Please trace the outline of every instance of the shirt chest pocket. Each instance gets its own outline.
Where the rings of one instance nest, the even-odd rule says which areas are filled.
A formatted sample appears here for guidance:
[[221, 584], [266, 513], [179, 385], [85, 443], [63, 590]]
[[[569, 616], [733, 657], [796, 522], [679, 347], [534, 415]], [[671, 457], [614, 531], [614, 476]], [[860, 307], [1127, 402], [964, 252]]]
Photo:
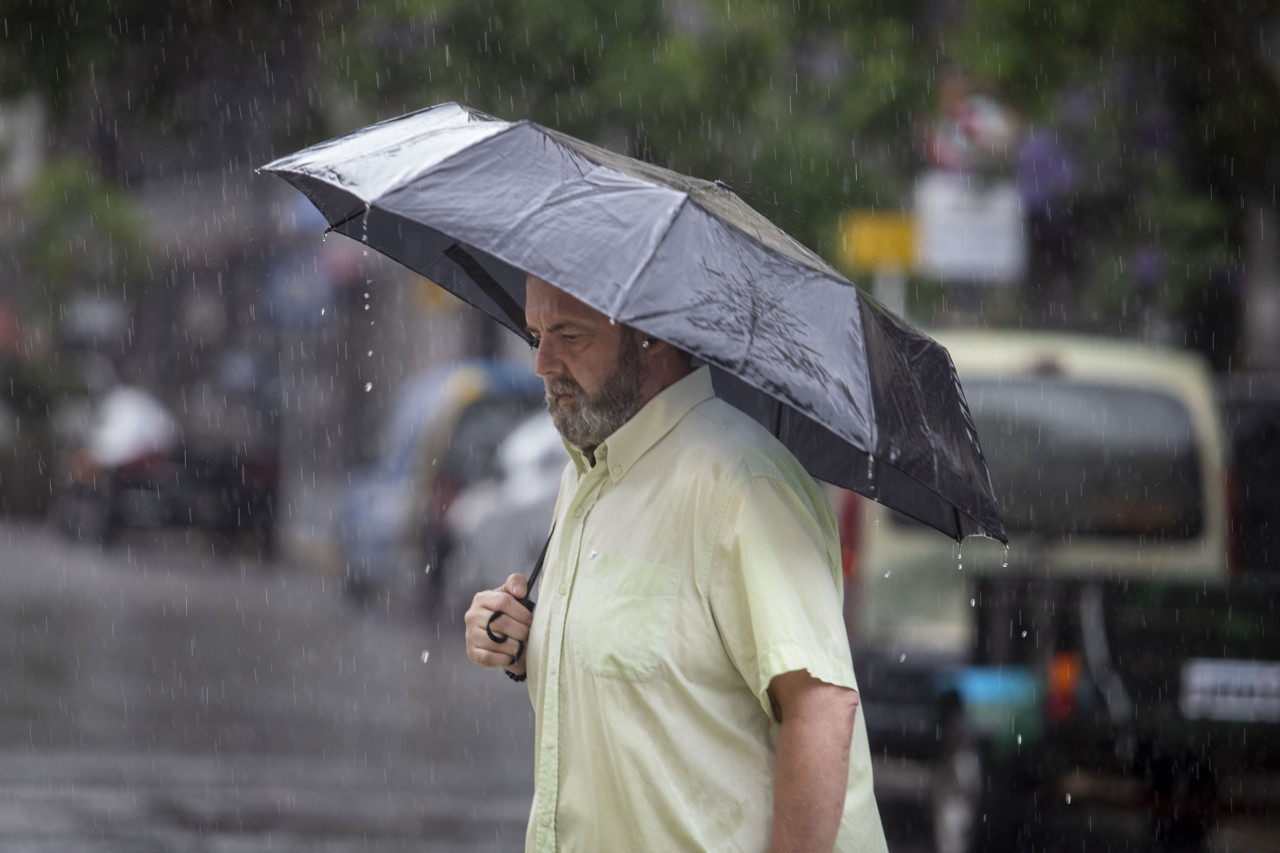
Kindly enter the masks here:
[[652, 676], [664, 657], [673, 631], [681, 577], [680, 571], [670, 567], [600, 553], [579, 577], [570, 610], [573, 651], [577, 665], [584, 671], [602, 677], [638, 681]]

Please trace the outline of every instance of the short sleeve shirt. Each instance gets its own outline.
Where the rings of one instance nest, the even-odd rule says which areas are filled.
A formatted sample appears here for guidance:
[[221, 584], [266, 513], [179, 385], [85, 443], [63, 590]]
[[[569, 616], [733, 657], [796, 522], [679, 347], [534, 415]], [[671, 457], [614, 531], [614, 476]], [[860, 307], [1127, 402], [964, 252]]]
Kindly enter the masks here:
[[[766, 691], [774, 676], [801, 669], [826, 682], [857, 689], [842, 620], [840, 562], [834, 520], [823, 492], [785, 448], [748, 417], [715, 397], [706, 367], [665, 389], [596, 450], [593, 466], [573, 449], [563, 479], [528, 648], [529, 687], [536, 714], [535, 793], [525, 847], [531, 851], [761, 851], [767, 849], [772, 813], [774, 751], [778, 730]], [[851, 747], [848, 786], [837, 851], [882, 851], [886, 847], [872, 790], [869, 752], [860, 708]]]

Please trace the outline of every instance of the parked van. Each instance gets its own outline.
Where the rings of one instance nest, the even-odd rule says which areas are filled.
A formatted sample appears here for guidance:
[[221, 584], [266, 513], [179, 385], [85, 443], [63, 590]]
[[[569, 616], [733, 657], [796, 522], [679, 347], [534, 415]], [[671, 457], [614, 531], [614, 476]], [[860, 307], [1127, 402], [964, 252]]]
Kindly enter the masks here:
[[[1090, 617], [1094, 584], [1170, 580], [1216, 582], [1226, 579], [1230, 564], [1228, 453], [1209, 369], [1196, 354], [1103, 339], [1031, 333], [968, 331], [936, 335], [953, 357], [985, 455], [1010, 541], [1007, 549], [992, 540], [968, 539], [962, 546], [872, 501], [846, 493], [839, 507], [846, 569], [846, 618], [874, 753], [933, 761], [932, 805], [938, 850], [1004, 849], [1001, 831], [1016, 832], [1026, 800], [999, 794], [1024, 793], [1095, 749], [1111, 757], [1115, 727], [1105, 719], [1107, 675], [1082, 652], [1086, 638], [1103, 639]], [[1007, 812], [998, 810], [998, 800], [1018, 801]]]

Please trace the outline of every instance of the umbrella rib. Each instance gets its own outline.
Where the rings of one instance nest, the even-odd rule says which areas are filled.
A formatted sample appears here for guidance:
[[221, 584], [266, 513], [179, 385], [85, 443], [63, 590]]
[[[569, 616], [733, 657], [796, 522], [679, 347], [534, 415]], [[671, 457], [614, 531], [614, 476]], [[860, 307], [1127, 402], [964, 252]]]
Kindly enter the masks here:
[[662, 244], [673, 226], [675, 219], [690, 201], [688, 193], [681, 193], [681, 199], [679, 203], [673, 206], [661, 228], [661, 236], [653, 242], [652, 246], [644, 261], [636, 267], [632, 274], [620, 290], [610, 313], [610, 317], [620, 317], [622, 305], [635, 283], [652, 262]]
[[513, 323], [514, 329], [527, 336], [526, 327], [527, 323], [524, 310], [510, 295], [480, 264], [472, 255], [455, 242], [441, 253], [460, 267]]
[[362, 210], [357, 210], [341, 220], [329, 226], [324, 233], [327, 234], [334, 231], [363, 214], [368, 214], [371, 208], [367, 203]]

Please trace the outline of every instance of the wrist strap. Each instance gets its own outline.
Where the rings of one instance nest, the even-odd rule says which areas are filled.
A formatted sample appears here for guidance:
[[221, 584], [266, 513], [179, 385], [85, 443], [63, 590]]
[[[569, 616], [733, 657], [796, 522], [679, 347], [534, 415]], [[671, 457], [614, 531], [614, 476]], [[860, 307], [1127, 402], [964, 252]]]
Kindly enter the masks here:
[[[527, 581], [526, 587], [527, 595], [518, 601], [532, 613], [537, 603], [532, 600], [531, 595], [535, 583], [541, 573], [554, 529], [554, 524], [537, 559], [535, 566]], [[507, 635], [496, 633], [492, 628], [493, 622], [501, 615], [501, 611], [495, 611], [491, 616], [486, 625], [486, 631], [490, 639], [496, 643], [502, 643], [509, 639]], [[510, 663], [514, 665], [524, 656], [525, 642], [518, 641], [517, 652], [513, 655]], [[509, 678], [515, 681], [525, 681], [526, 675], [517, 676], [509, 671], [504, 669]]]

